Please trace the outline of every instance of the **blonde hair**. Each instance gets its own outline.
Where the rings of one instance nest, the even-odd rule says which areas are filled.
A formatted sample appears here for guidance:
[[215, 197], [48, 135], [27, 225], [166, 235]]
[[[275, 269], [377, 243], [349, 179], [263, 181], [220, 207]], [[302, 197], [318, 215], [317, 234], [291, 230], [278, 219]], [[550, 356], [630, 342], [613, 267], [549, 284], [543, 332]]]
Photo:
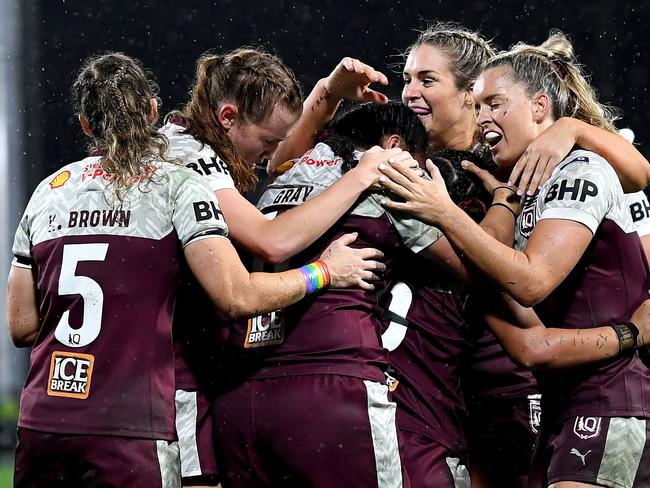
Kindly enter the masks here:
[[252, 166], [240, 156], [218, 119], [219, 104], [227, 102], [232, 103], [238, 108], [238, 114], [244, 122], [260, 123], [270, 117], [275, 107], [280, 105], [297, 114], [301, 113], [303, 100], [302, 92], [293, 72], [276, 56], [255, 48], [243, 47], [222, 55], [206, 53], [197, 62], [196, 76], [192, 87], [190, 100], [182, 110], [170, 113], [180, 116], [186, 123], [186, 132], [205, 144], [209, 145], [227, 164], [237, 189], [241, 192], [253, 188], [257, 180]]
[[481, 37], [478, 33], [471, 31], [455, 23], [439, 23], [433, 24], [419, 34], [418, 39], [407, 50], [406, 55], [419, 46], [426, 45], [442, 50], [448, 56], [450, 69], [454, 77], [456, 88], [463, 90], [469, 87], [479, 76], [488, 60], [494, 54], [489, 42]]
[[577, 61], [571, 42], [565, 34], [558, 30], [550, 31], [548, 39], [541, 46], [534, 46], [519, 42], [509, 50], [494, 57], [487, 64], [485, 70], [507, 65], [511, 70], [515, 81], [522, 83], [530, 96], [540, 93], [545, 93], [550, 97], [552, 104], [552, 114], [555, 119], [562, 117], [572, 117], [612, 132], [616, 132], [613, 122], [618, 118], [615, 109], [599, 102], [595, 90], [591, 87], [587, 78]]
[[163, 160], [168, 144], [167, 138], [157, 132], [152, 119], [152, 99], [157, 99], [158, 87], [138, 61], [121, 53], [112, 52], [90, 58], [83, 65], [72, 87], [72, 91], [76, 112], [86, 118], [92, 132], [90, 149], [101, 154], [101, 165], [103, 170], [111, 175], [111, 181], [115, 186], [115, 195], [120, 202], [124, 193], [136, 182], [148, 181], [154, 173], [152, 169], [154, 163], [159, 160]]

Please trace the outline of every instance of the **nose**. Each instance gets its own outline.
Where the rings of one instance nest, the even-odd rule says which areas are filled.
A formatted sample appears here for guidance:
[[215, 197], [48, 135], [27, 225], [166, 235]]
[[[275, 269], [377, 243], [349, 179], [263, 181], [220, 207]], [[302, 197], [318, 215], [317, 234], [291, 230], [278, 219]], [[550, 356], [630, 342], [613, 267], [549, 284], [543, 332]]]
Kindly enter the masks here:
[[487, 107], [480, 106], [477, 110], [477, 124], [480, 126], [489, 122], [491, 119], [489, 116], [489, 111], [486, 109]]
[[271, 160], [274, 156], [277, 149], [279, 145], [279, 142], [274, 142], [274, 143], [266, 145], [262, 154], [262, 158], [265, 159]]
[[421, 96], [420, 90], [414, 82], [405, 83], [402, 91], [402, 100], [405, 102], [410, 100], [414, 100], [420, 98]]

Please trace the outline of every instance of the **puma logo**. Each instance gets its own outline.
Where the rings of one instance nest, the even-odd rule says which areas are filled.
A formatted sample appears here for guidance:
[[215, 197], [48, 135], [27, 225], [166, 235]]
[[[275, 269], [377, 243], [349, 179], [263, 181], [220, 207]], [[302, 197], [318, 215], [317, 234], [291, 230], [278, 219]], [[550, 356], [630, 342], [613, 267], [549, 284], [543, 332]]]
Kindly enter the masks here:
[[574, 454], [579, 457], [582, 461], [584, 467], [586, 465], [585, 460], [586, 456], [592, 451], [590, 450], [588, 450], [584, 455], [579, 452], [576, 448], [572, 448], [570, 452], [570, 454]]

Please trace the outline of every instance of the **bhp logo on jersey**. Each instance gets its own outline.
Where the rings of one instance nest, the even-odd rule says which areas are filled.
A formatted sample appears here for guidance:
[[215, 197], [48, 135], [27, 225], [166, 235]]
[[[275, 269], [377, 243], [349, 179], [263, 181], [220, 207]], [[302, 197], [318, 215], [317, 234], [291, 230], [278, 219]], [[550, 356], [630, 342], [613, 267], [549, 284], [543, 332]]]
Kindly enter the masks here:
[[223, 214], [218, 206], [213, 202], [200, 201], [196, 202], [193, 202], [193, 207], [195, 215], [196, 221], [198, 222], [206, 220], [209, 220], [213, 218], [217, 220], [224, 220]]
[[248, 327], [246, 335], [244, 348], [253, 348], [281, 344], [284, 337], [284, 329], [281, 310], [255, 317], [248, 320]]
[[596, 185], [590, 181], [577, 178], [572, 183], [568, 180], [562, 180], [558, 183], [553, 184], [550, 188], [545, 198], [545, 204], [555, 199], [562, 200], [566, 199], [577, 200], [584, 202], [588, 196], [592, 197], [598, 195], [598, 189]]
[[94, 356], [88, 354], [61, 352], [63, 351], [56, 351], [52, 353], [47, 393], [50, 396], [56, 396], [72, 398], [85, 399], [89, 396], [94, 360]]

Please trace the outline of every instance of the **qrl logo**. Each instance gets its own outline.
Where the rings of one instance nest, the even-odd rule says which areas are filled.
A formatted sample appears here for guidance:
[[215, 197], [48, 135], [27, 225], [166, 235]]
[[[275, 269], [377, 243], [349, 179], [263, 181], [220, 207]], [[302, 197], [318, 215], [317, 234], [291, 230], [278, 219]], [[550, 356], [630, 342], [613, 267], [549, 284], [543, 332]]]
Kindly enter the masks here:
[[599, 435], [601, 426], [601, 417], [590, 417], [578, 416], [575, 421], [574, 428], [574, 433], [581, 439], [588, 439], [593, 438]]
[[50, 370], [47, 393], [50, 396], [56, 396], [72, 398], [85, 399], [89, 396], [94, 360], [94, 356], [86, 354], [71, 353], [56, 351], [52, 353]]
[[542, 414], [541, 403], [541, 394], [532, 394], [528, 395], [529, 407], [529, 424], [532, 432], [537, 434], [541, 425], [541, 418]]

